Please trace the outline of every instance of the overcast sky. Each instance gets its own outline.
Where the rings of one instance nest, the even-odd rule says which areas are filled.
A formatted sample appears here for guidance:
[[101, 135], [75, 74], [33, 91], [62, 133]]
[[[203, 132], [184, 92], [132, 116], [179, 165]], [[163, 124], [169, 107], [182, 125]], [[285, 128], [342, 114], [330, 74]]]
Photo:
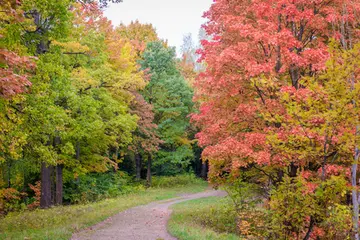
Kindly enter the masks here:
[[191, 32], [194, 40], [197, 41], [198, 34], [200, 27], [206, 20], [202, 18], [203, 12], [209, 9], [209, 8], [213, 0], [123, 0], [123, 3], [118, 4], [114, 4], [107, 8], [104, 14], [112, 21], [113, 25], [117, 25], [120, 23], [129, 24], [133, 19], [133, 21], [137, 19], [142, 23], [152, 23], [154, 27], [155, 27], [160, 38], [168, 40], [169, 45], [177, 47], [178, 52], [182, 43], [183, 35]]

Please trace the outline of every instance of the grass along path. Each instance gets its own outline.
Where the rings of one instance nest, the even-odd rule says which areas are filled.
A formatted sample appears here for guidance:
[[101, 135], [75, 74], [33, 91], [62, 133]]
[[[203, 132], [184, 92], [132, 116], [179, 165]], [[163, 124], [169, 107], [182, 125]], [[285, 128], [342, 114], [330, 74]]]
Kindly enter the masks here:
[[99, 202], [83, 205], [78, 205], [54, 207], [50, 209], [38, 209], [34, 211], [27, 211], [20, 213], [13, 213], [0, 220], [0, 239], [33, 239], [40, 240], [47, 239], [52, 240], [69, 239], [73, 233], [102, 221], [120, 212], [132, 207], [149, 203], [155, 201], [168, 199], [176, 197], [180, 194], [185, 193], [194, 193], [204, 191], [207, 187], [207, 182], [201, 182], [194, 184], [180, 187], [166, 188], [161, 188], [149, 189], [145, 191], [121, 196], [117, 198], [104, 200]]
[[230, 208], [231, 204], [228, 198], [210, 197], [208, 198], [199, 199], [183, 202], [172, 206], [173, 210], [168, 226], [168, 230], [170, 234], [176, 237], [180, 240], [237, 240], [242, 239], [233, 233], [236, 231], [235, 214]]
[[132, 208], [122, 212], [90, 228], [73, 235], [72, 240], [106, 240], [113, 239], [136, 240], [177, 240], [167, 232], [167, 223], [171, 213], [170, 206], [177, 203], [194, 199], [205, 198], [212, 196], [225, 196], [227, 192], [215, 190], [207, 190], [199, 193], [187, 194], [182, 194], [182, 196], [166, 200], [153, 202], [148, 204]]

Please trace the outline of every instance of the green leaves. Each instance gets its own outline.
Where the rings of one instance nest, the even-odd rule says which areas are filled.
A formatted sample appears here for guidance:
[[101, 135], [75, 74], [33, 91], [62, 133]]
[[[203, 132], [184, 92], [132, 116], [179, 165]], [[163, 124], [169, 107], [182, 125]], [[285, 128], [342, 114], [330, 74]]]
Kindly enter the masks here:
[[192, 112], [193, 108], [192, 98], [193, 94], [192, 90], [188, 85], [177, 69], [174, 49], [164, 47], [161, 42], [153, 42], [148, 44], [140, 62], [142, 69], [149, 71], [151, 79], [149, 83], [142, 92], [145, 99], [154, 106], [154, 110], [155, 116], [154, 120], [158, 127], [158, 132], [160, 137], [163, 142], [161, 149], [156, 156], [154, 166], [162, 166], [157, 172], [162, 173], [172, 174], [185, 170], [194, 156], [189, 138], [189, 122], [188, 115]]

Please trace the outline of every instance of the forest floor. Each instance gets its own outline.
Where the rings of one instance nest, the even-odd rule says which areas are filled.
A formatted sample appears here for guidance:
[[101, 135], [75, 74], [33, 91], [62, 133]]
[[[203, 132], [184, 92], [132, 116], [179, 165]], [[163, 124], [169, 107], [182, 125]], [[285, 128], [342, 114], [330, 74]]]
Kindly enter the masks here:
[[217, 196], [219, 197], [227, 195], [224, 191], [208, 190], [207, 191], [194, 194], [184, 194], [178, 197], [132, 208], [122, 212], [98, 224], [77, 233], [72, 236], [72, 240], [101, 240], [120, 239], [143, 240], [172, 240], [177, 238], [171, 236], [167, 231], [167, 225], [171, 212], [170, 206], [178, 203], [195, 199]]

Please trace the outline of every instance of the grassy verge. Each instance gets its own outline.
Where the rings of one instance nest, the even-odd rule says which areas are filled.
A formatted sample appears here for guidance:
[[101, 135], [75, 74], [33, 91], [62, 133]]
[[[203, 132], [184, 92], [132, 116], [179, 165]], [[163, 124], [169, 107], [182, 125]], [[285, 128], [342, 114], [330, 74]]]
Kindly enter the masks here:
[[236, 229], [235, 218], [235, 214], [230, 207], [230, 202], [228, 198], [209, 197], [211, 198], [206, 198], [189, 201], [177, 204], [173, 208], [173, 212], [168, 227], [169, 232], [180, 240], [237, 240], [241, 239], [235, 234]]
[[56, 207], [44, 210], [40, 209], [33, 211], [27, 211], [20, 213], [13, 213], [0, 220], [0, 239], [34, 239], [38, 240], [47, 239], [69, 239], [74, 232], [100, 222], [117, 213], [126, 209], [136, 206], [159, 200], [167, 199], [175, 197], [180, 193], [184, 193], [199, 192], [204, 190], [208, 187], [206, 182], [197, 182], [194, 184], [169, 188], [155, 188], [140, 192], [121, 196], [117, 198], [105, 200], [91, 204]]

